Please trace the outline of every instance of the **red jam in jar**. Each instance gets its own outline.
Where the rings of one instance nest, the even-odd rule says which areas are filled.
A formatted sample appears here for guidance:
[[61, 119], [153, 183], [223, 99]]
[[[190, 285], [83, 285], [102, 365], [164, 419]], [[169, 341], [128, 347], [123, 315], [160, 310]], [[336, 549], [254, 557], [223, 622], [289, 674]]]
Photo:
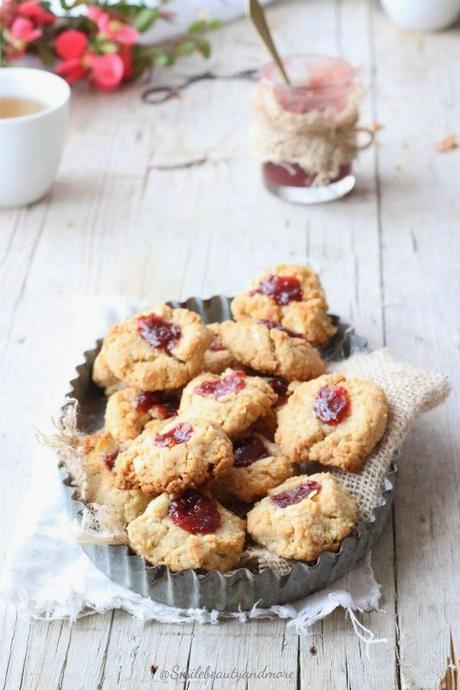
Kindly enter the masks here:
[[234, 462], [234, 466], [239, 468], [248, 466], [260, 459], [269, 457], [269, 453], [263, 441], [257, 436], [253, 435], [249, 435], [237, 440], [233, 441]]
[[[274, 64], [267, 65], [260, 71], [260, 81], [256, 89], [260, 96], [257, 100], [259, 107], [254, 110], [255, 128], [264, 143], [263, 150], [266, 157], [262, 165], [262, 178], [267, 189], [284, 200], [294, 203], [312, 204], [338, 199], [351, 191], [356, 183], [350, 159], [353, 155], [354, 139], [353, 122], [358, 116], [357, 86], [353, 67], [344, 61], [335, 57], [316, 55], [295, 55], [284, 57], [284, 64], [290, 79], [289, 85], [284, 82]], [[279, 145], [271, 150], [267, 130]], [[342, 142], [337, 133], [344, 132]], [[351, 152], [346, 160], [347, 145]], [[301, 166], [301, 160], [308, 162]]]
[[135, 401], [135, 410], [142, 414], [148, 414], [158, 419], [166, 419], [177, 415], [178, 405], [178, 401], [174, 398], [169, 396], [163, 392], [142, 392]]
[[221, 526], [221, 517], [214, 500], [202, 494], [197, 491], [189, 490], [179, 498], [171, 502], [168, 509], [168, 514], [171, 520], [179, 527], [193, 534], [209, 534], [214, 532]]
[[350, 413], [351, 405], [350, 397], [346, 389], [341, 386], [331, 384], [322, 387], [316, 397], [314, 403], [314, 409], [316, 417], [322, 422], [328, 425], [337, 425], [343, 421]]
[[263, 279], [257, 288], [250, 293], [253, 295], [258, 293], [268, 296], [280, 306], [286, 305], [293, 301], [302, 301], [303, 297], [303, 291], [299, 280], [294, 276], [282, 276], [274, 274]]
[[157, 434], [154, 439], [154, 445], [161, 447], [165, 447], [170, 448], [180, 444], [186, 443], [190, 438], [194, 429], [189, 423], [179, 423], [168, 431], [164, 433]]
[[141, 316], [137, 319], [137, 330], [139, 334], [148, 344], [169, 354], [176, 345], [181, 336], [181, 329], [177, 324], [166, 321], [154, 313]]
[[[277, 164], [269, 162], [263, 164], [262, 168], [264, 181], [269, 185], [299, 187], [311, 187], [314, 183], [316, 175], [306, 171], [298, 165], [285, 163]], [[351, 164], [345, 164], [340, 166], [338, 175], [329, 181], [329, 185], [338, 182], [351, 175], [352, 168]]]
[[319, 493], [321, 490], [321, 486], [318, 482], [311, 480], [307, 480], [306, 482], [292, 489], [283, 491], [277, 494], [271, 495], [270, 499], [277, 507], [284, 508], [297, 503], [310, 496], [314, 492]]
[[225, 376], [219, 379], [211, 379], [203, 381], [193, 389], [193, 392], [202, 397], [212, 397], [216, 399], [232, 393], [236, 393], [245, 388], [246, 384], [244, 379], [246, 375], [242, 370], [237, 370], [232, 373]]

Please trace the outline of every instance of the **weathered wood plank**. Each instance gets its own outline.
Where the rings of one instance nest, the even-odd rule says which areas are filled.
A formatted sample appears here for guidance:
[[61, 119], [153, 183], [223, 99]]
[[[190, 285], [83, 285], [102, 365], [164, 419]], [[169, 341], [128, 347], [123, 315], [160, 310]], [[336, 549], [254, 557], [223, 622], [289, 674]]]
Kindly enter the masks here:
[[158, 687], [181, 688], [185, 685], [180, 673], [186, 668], [194, 632], [194, 624], [171, 624], [151, 623], [143, 624], [122, 612], [115, 612], [111, 638], [107, 651], [103, 681], [100, 685], [101, 690], [112, 690], [112, 688], [122, 688], [128, 690], [141, 690]]
[[21, 619], [13, 606], [0, 600], [0, 638], [1, 642], [0, 647], [0, 682], [3, 690], [17, 690], [23, 676], [25, 655], [25, 649], [30, 632], [30, 621]]
[[[378, 98], [378, 118], [384, 126], [379, 159], [381, 186], [381, 213], [386, 332], [388, 344], [400, 355], [420, 366], [437, 369], [450, 374], [454, 386], [458, 379], [458, 306], [460, 302], [458, 223], [460, 208], [458, 193], [458, 153], [438, 154], [435, 143], [458, 127], [459, 82], [450, 66], [460, 57], [457, 30], [430, 35], [402, 34], [376, 13], [375, 27]], [[460, 639], [460, 603], [458, 595], [459, 551], [453, 545], [460, 528], [459, 498], [455, 488], [459, 484], [458, 399], [453, 397], [444, 407], [420, 420], [405, 444], [395, 511], [397, 602], [398, 625], [400, 629], [401, 687], [427, 690], [436, 687], [445, 667], [450, 627], [456, 640]]]

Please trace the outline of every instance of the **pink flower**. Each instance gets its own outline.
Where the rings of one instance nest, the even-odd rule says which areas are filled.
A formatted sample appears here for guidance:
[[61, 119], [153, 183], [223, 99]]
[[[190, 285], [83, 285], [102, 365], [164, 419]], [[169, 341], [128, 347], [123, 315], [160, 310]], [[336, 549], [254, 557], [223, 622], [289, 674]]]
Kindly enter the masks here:
[[88, 17], [95, 22], [100, 33], [104, 35], [108, 40], [114, 41], [122, 45], [131, 46], [136, 43], [140, 35], [138, 30], [133, 27], [129, 26], [118, 20], [112, 18], [98, 6], [90, 5], [87, 10]]
[[85, 54], [88, 46], [88, 37], [81, 31], [71, 29], [62, 32], [57, 38], [55, 42], [55, 48], [57, 55], [65, 60], [80, 58]]
[[16, 8], [13, 0], [3, 0], [0, 4], [0, 27], [7, 27], [11, 25], [12, 20], [16, 15]]
[[64, 60], [56, 67], [55, 72], [65, 78], [69, 83], [73, 83], [78, 80], [83, 78], [88, 74], [88, 69], [84, 62], [84, 57], [87, 51], [88, 45], [88, 40], [86, 36], [83, 32], [76, 30], [67, 30], [59, 34], [55, 42], [55, 47], [56, 53]]
[[124, 72], [124, 66], [121, 58], [118, 54], [113, 53], [109, 54], [101, 55], [88, 54], [88, 63], [91, 69], [90, 78], [91, 82], [98, 88], [105, 90], [112, 90], [119, 86], [122, 80]]
[[45, 10], [38, 0], [26, 0], [18, 5], [18, 12], [21, 16], [26, 17], [34, 21], [38, 25], [44, 25], [53, 23], [56, 18], [54, 14]]
[[116, 53], [97, 55], [89, 50], [87, 37], [83, 32], [75, 30], [68, 30], [61, 33], [56, 40], [55, 47], [57, 54], [64, 60], [57, 66], [55, 71], [71, 83], [88, 76], [91, 82], [98, 88], [108, 90], [116, 88], [122, 81], [125, 69], [123, 59]]
[[34, 23], [29, 19], [20, 17], [16, 17], [13, 21], [8, 31], [8, 40], [12, 49], [9, 55], [11, 59], [21, 56], [25, 51], [29, 43], [37, 39], [42, 35], [42, 31], [35, 27]]
[[78, 58], [66, 60], [57, 65], [55, 69], [55, 72], [66, 79], [66, 81], [70, 84], [85, 77], [88, 72], [87, 68], [83, 66], [83, 61]]

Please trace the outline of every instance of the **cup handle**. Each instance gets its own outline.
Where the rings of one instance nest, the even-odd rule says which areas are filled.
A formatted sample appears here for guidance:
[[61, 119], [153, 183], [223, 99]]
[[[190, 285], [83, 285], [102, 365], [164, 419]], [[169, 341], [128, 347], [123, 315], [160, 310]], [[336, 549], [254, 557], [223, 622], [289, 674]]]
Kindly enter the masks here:
[[374, 143], [375, 137], [375, 132], [369, 127], [362, 126], [354, 128], [354, 132], [358, 134], [361, 133], [368, 135], [368, 140], [363, 142], [362, 144], [357, 144], [356, 146], [357, 150], [365, 150]]

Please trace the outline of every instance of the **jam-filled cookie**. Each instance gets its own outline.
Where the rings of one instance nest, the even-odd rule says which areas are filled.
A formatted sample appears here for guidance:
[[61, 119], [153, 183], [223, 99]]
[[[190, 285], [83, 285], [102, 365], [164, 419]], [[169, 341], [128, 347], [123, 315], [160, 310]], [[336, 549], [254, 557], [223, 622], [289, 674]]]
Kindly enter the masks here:
[[214, 499], [195, 491], [189, 491], [174, 500], [164, 493], [151, 501], [146, 511], [128, 526], [129, 542], [134, 551], [141, 555], [154, 565], [166, 565], [173, 571], [180, 571], [190, 569], [218, 570], [225, 573], [238, 563], [245, 541], [245, 522], [224, 508]]
[[301, 334], [295, 333], [275, 322], [264, 320], [260, 320], [256, 322], [243, 322], [225, 321], [220, 326], [220, 335], [223, 345], [244, 365], [258, 372], [286, 378], [290, 380], [306, 381], [319, 376], [325, 372], [325, 366], [318, 351], [311, 346]]
[[132, 387], [127, 387], [109, 396], [107, 403], [105, 417], [105, 429], [118, 441], [132, 440], [142, 432], [147, 423], [154, 419], [167, 419], [176, 415], [179, 404], [180, 396], [172, 392], [141, 392]]
[[212, 337], [199, 315], [185, 309], [173, 309], [165, 304], [139, 313], [122, 323], [111, 328], [104, 342], [104, 353], [106, 364], [117, 378], [142, 391], [169, 390], [183, 386], [202, 369], [204, 353], [208, 346]]
[[282, 558], [311, 561], [315, 559], [324, 551], [337, 551], [343, 539], [351, 533], [358, 521], [358, 509], [355, 498], [328, 473], [319, 473], [309, 476], [305, 475], [290, 478], [281, 485], [269, 491], [269, 495], [254, 506], [247, 516], [248, 531], [257, 542]]
[[219, 427], [230, 436], [234, 436], [244, 431], [260, 417], [268, 412], [277, 395], [263, 378], [246, 375], [244, 371], [228, 369], [220, 375], [204, 373], [192, 380], [183, 390], [179, 412], [183, 416], [205, 420]]
[[211, 332], [212, 340], [208, 348], [204, 354], [203, 370], [216, 374], [220, 374], [228, 368], [235, 368], [238, 364], [230, 351], [224, 346], [220, 335], [222, 324], [220, 323], [212, 323], [207, 326], [208, 330]]
[[277, 446], [261, 435], [256, 433], [248, 433], [238, 438], [233, 441], [234, 464], [227, 472], [209, 486], [211, 493], [219, 500], [224, 503], [229, 503], [235, 500], [250, 503], [266, 495], [269, 490], [284, 482], [287, 478], [293, 475], [293, 464], [280, 454]]
[[120, 490], [115, 483], [114, 470], [115, 460], [122, 449], [109, 433], [105, 433], [93, 435], [91, 444], [86, 444], [86, 453], [83, 458], [83, 467], [86, 473], [87, 483], [87, 489], [86, 500], [91, 503], [95, 503], [105, 506], [111, 513], [114, 521], [120, 526], [128, 523], [142, 513], [150, 500], [150, 496], [147, 496], [138, 489], [126, 491]]
[[278, 427], [275, 438], [283, 453], [294, 462], [315, 461], [353, 472], [360, 471], [366, 459], [382, 437], [386, 428], [388, 413], [388, 404], [384, 391], [375, 383], [369, 380], [354, 378], [347, 379], [342, 374], [334, 373], [299, 385], [284, 407], [278, 411]]
[[118, 379], [110, 369], [108, 366], [105, 355], [105, 339], [100, 350], [96, 357], [93, 365], [92, 376], [94, 383], [105, 390], [106, 395], [110, 395], [120, 389], [124, 387], [125, 384]]
[[164, 491], [173, 494], [199, 486], [209, 480], [216, 478], [226, 471], [233, 463], [233, 451], [231, 442], [223, 431], [206, 421], [196, 419], [187, 420], [176, 418], [156, 423], [148, 428], [129, 445], [128, 449], [117, 457], [115, 464], [115, 473], [117, 485], [122, 489], [139, 488], [149, 495], [158, 495]]
[[326, 312], [328, 307], [323, 290], [317, 274], [305, 266], [280, 264], [266, 271], [252, 282], [250, 290], [236, 296], [231, 305], [233, 316], [238, 321], [250, 320], [255, 321], [262, 319], [279, 323], [286, 328], [296, 333], [302, 334], [310, 344], [317, 346], [325, 345], [335, 333], [336, 329]]

